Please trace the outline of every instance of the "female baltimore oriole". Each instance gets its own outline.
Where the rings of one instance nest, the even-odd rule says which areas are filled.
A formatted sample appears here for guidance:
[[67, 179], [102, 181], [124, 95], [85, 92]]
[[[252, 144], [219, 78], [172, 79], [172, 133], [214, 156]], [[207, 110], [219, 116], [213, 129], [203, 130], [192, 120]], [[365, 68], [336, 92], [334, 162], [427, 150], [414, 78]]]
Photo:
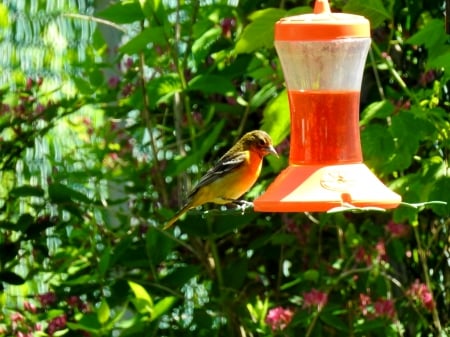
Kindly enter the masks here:
[[253, 186], [259, 176], [261, 170], [263, 157], [270, 153], [278, 156], [276, 151], [273, 146], [271, 138], [266, 132], [259, 130], [255, 130], [245, 134], [234, 146], [223, 155], [215, 165], [201, 178], [197, 184], [188, 195], [186, 204], [165, 224], [164, 229], [168, 229], [186, 212], [191, 209], [206, 203], [212, 202], [218, 204], [239, 203], [239, 198]]

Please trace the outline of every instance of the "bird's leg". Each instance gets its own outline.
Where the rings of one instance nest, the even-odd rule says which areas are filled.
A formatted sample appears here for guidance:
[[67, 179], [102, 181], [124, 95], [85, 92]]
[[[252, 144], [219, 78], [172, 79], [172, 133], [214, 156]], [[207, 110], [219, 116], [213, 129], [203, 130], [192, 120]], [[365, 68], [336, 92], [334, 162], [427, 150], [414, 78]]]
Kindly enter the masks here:
[[242, 199], [235, 199], [230, 201], [231, 204], [236, 206], [237, 208], [238, 209], [242, 211], [243, 214], [247, 208], [253, 208], [253, 203]]

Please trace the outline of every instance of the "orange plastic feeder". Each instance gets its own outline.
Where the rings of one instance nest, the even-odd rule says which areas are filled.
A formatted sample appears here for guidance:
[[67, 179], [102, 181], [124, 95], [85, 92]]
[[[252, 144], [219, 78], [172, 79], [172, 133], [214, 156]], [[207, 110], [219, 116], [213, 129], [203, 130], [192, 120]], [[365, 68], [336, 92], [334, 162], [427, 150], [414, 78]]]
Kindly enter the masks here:
[[291, 146], [288, 166], [275, 180], [263, 195], [254, 201], [254, 210], [262, 212], [282, 212], [327, 211], [336, 207], [375, 207], [387, 209], [397, 207], [401, 201], [401, 197], [386, 187], [363, 163], [359, 129], [359, 112], [360, 90], [365, 62], [371, 41], [369, 21], [362, 16], [340, 13], [331, 13], [328, 1], [316, 0], [314, 13], [284, 18], [277, 22], [275, 28], [275, 46], [280, 59], [288, 91], [291, 123]]

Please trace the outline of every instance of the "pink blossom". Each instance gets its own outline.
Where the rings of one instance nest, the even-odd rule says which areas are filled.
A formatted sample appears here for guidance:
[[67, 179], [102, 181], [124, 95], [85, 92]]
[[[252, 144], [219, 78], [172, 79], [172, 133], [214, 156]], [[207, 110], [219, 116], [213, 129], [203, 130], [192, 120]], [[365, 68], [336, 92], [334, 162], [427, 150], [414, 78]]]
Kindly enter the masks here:
[[32, 313], [36, 313], [37, 311], [37, 309], [35, 305], [27, 301], [26, 300], [23, 304], [25, 310]]
[[277, 307], [270, 310], [269, 311], [266, 317], [265, 322], [271, 327], [272, 331], [281, 330], [283, 330], [288, 326], [292, 319], [293, 315], [294, 314], [292, 310], [288, 309], [286, 309], [280, 306], [281, 307]]
[[56, 302], [56, 294], [52, 292], [46, 292], [48, 293], [40, 294], [39, 293], [38, 298], [42, 306], [47, 306], [52, 304]]
[[318, 310], [321, 310], [326, 304], [328, 300], [328, 295], [324, 292], [322, 292], [313, 288], [312, 290], [303, 294], [303, 298], [304, 302], [303, 304], [303, 308], [308, 308], [317, 307]]
[[17, 312], [15, 312], [10, 315], [10, 318], [12, 322], [12, 327], [14, 330], [20, 325], [18, 324], [24, 321], [24, 316], [21, 314]]
[[377, 250], [379, 260], [387, 261], [387, 256], [386, 252], [385, 243], [383, 240], [380, 240], [380, 242], [379, 240], [375, 246], [376, 252]]
[[407, 293], [414, 299], [420, 302], [426, 309], [431, 311], [432, 310], [434, 306], [434, 302], [432, 294], [430, 290], [427, 286], [426, 284], [419, 282], [419, 280], [416, 280], [411, 286]]
[[48, 333], [51, 337], [56, 331], [64, 329], [66, 327], [67, 319], [65, 315], [65, 314], [62, 315], [54, 318], [49, 322], [48, 329]]
[[368, 312], [368, 308], [371, 303], [371, 299], [370, 296], [361, 293], [359, 296], [360, 306], [361, 311], [364, 316], [367, 316]]
[[355, 261], [358, 263], [363, 263], [367, 266], [370, 266], [372, 263], [371, 257], [367, 252], [364, 247], [361, 246], [357, 248], [355, 255]]
[[385, 317], [391, 319], [395, 318], [395, 309], [393, 301], [389, 299], [379, 299], [374, 303], [375, 317]]
[[124, 63], [125, 69], [128, 70], [132, 68], [134, 64], [134, 60], [131, 58], [127, 58]]
[[409, 226], [403, 224], [392, 222], [394, 221], [389, 221], [387, 225], [385, 227], [386, 231], [390, 233], [392, 237], [397, 238], [399, 238], [407, 236], [409, 232]]
[[116, 89], [120, 81], [119, 77], [115, 76], [113, 76], [108, 79], [108, 87], [111, 89]]

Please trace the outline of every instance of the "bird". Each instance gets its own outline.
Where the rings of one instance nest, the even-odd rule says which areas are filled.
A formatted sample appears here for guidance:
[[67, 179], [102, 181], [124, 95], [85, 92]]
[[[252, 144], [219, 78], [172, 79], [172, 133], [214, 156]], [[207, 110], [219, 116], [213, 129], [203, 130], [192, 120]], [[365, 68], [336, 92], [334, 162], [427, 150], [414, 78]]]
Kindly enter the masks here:
[[163, 229], [167, 230], [185, 213], [191, 209], [207, 203], [244, 205], [249, 203], [238, 199], [251, 188], [259, 177], [261, 171], [263, 159], [267, 154], [272, 154], [278, 157], [271, 138], [265, 131], [259, 130], [254, 130], [245, 134], [220, 158], [216, 164], [205, 173], [187, 196], [187, 200], [183, 207], [164, 225]]

